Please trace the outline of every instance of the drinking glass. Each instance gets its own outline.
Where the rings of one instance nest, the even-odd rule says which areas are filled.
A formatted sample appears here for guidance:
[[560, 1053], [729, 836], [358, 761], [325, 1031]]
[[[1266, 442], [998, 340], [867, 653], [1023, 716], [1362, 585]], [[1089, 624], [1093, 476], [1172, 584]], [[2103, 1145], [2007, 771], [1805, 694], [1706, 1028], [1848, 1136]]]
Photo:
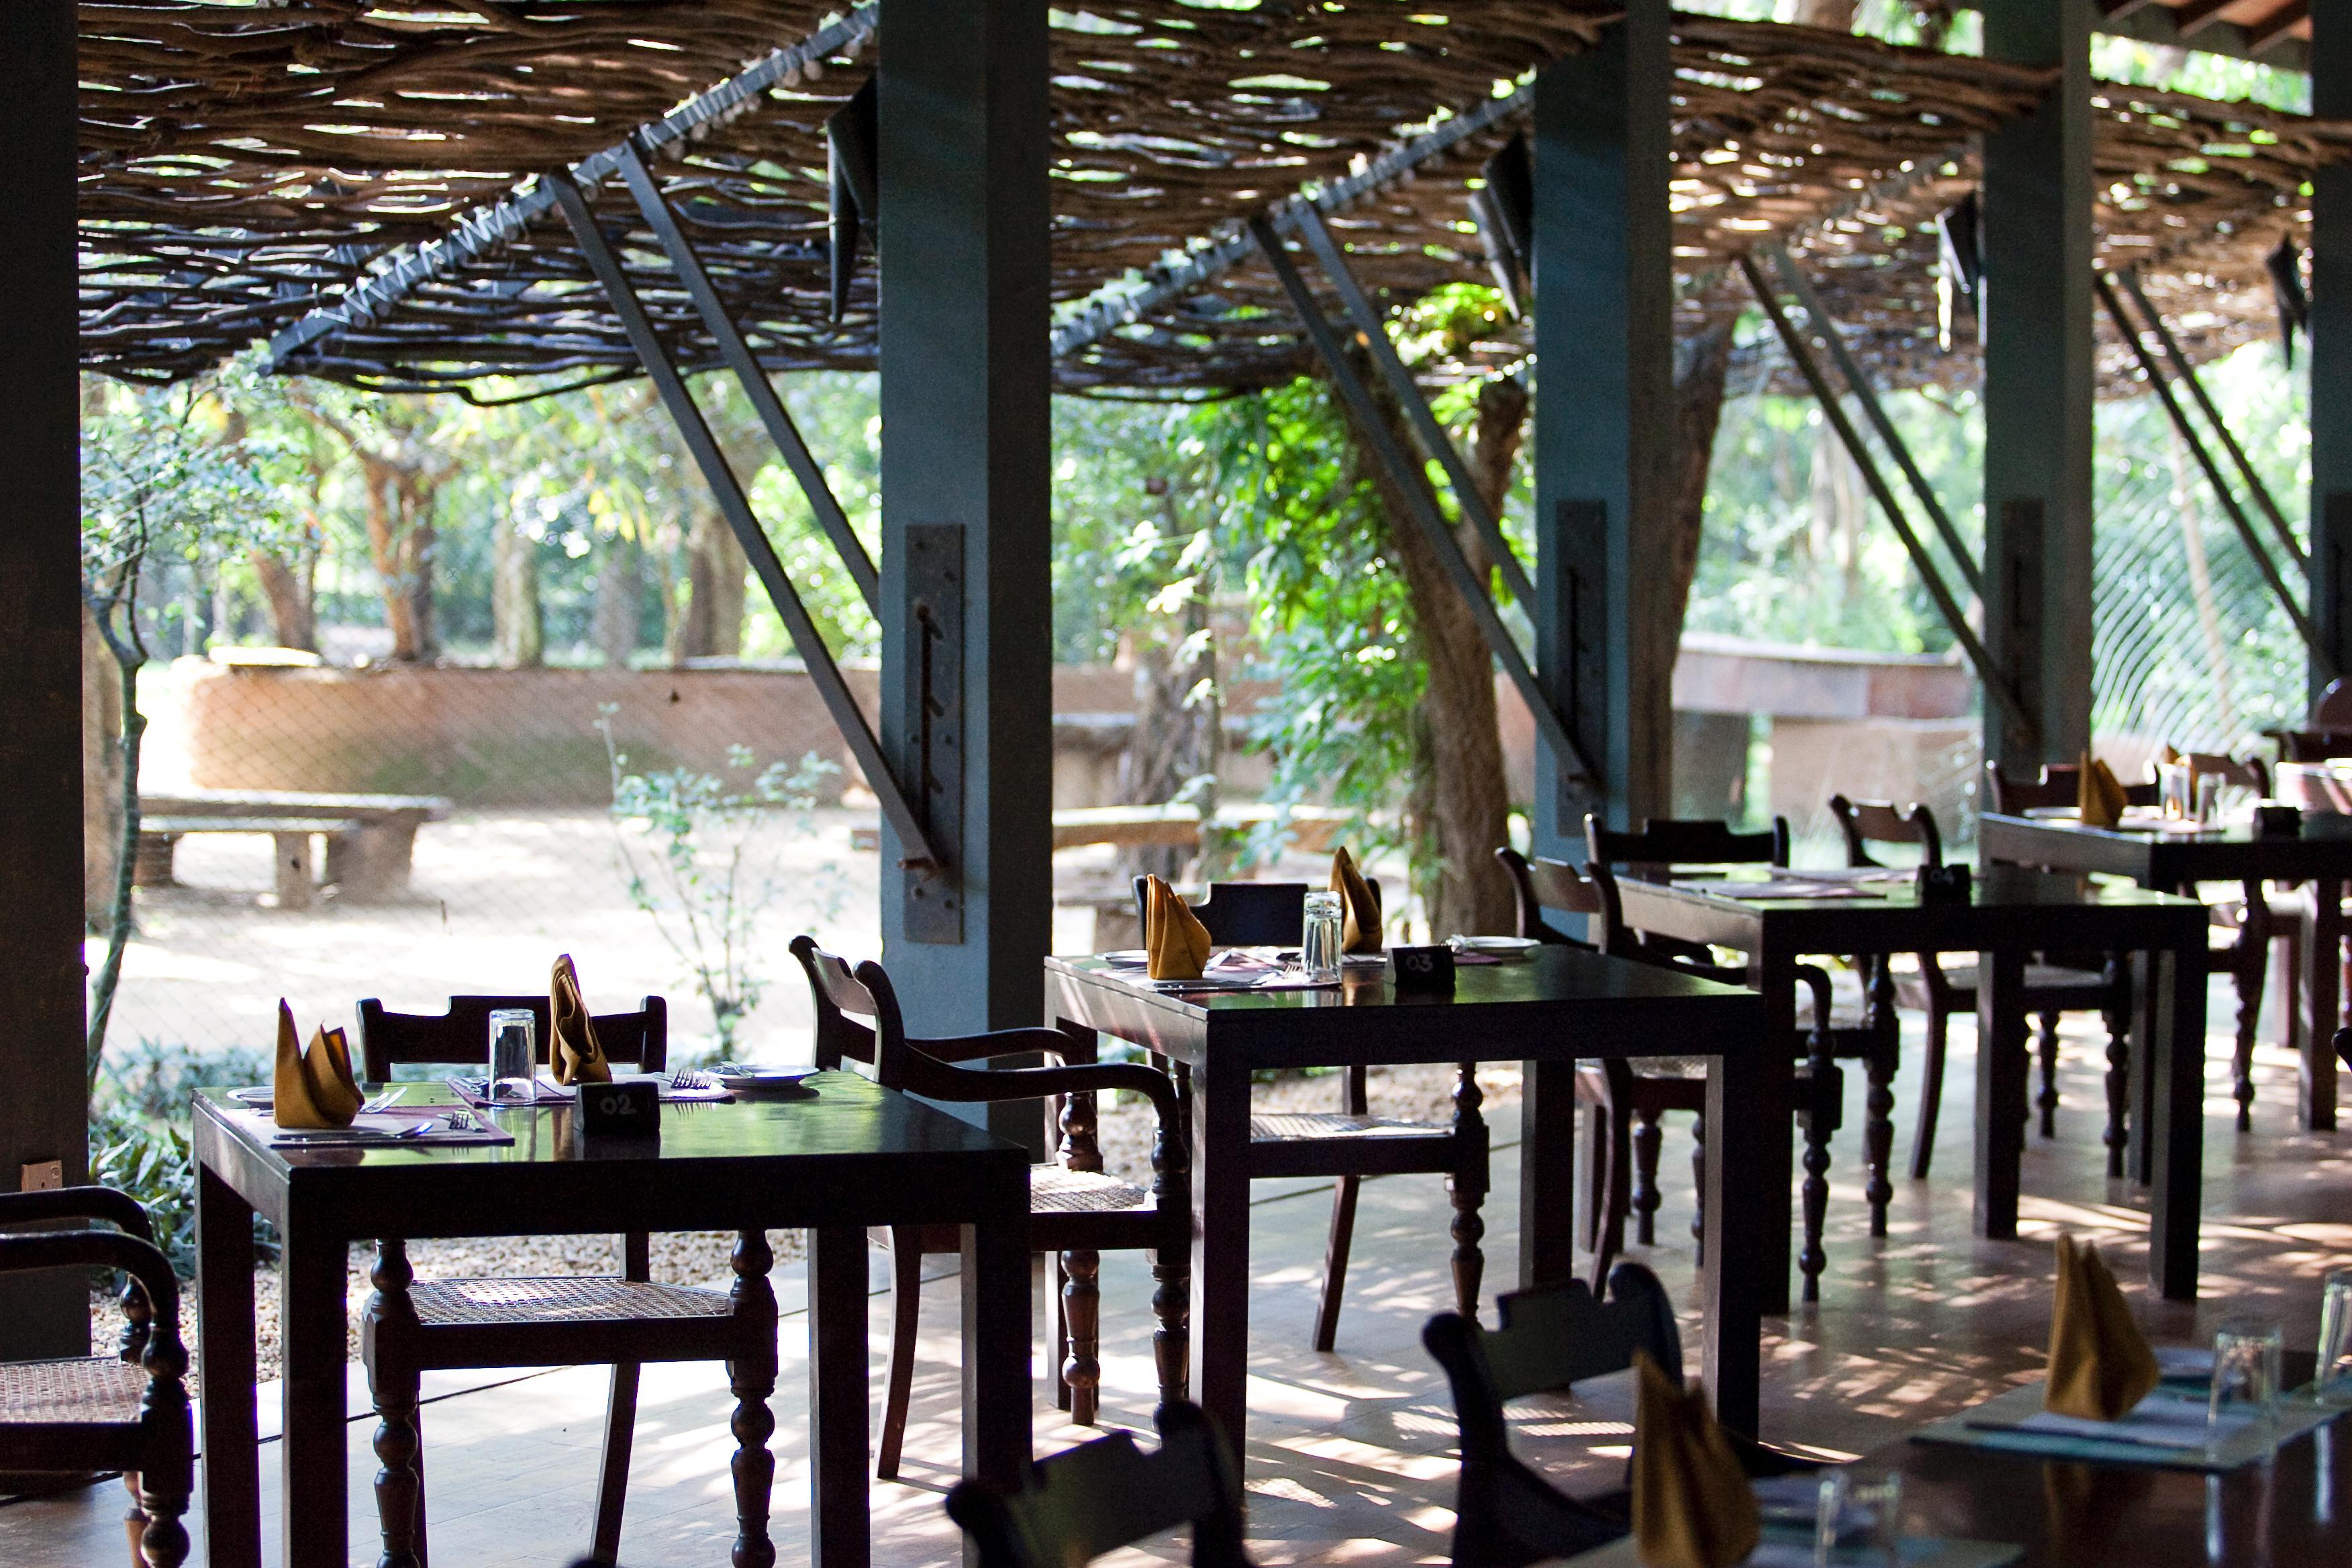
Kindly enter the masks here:
[[2192, 775], [2191, 785], [2194, 805], [2194, 819], [2200, 826], [2210, 826], [2219, 820], [2219, 801], [2222, 779], [2219, 773], [2208, 772]]
[[2189, 763], [2158, 763], [2158, 769], [2162, 817], [2168, 820], [2179, 820], [2189, 816], [2192, 805], [2191, 794], [2192, 772]]
[[1820, 1479], [1816, 1513], [1813, 1560], [1816, 1568], [1878, 1560], [1896, 1568], [1901, 1537], [1902, 1477], [1893, 1473], [1871, 1483], [1855, 1483], [1844, 1467], [1826, 1470]]
[[2274, 1440], [2274, 1415], [2280, 1389], [2283, 1330], [2276, 1321], [2235, 1316], [2221, 1322], [2214, 1340], [2214, 1367], [2209, 1402], [2207, 1446], [2210, 1452], [2220, 1450], [2250, 1419], [2268, 1447]]
[[2336, 1408], [2352, 1407], [2352, 1268], [2334, 1269], [2325, 1276], [2314, 1393], [2315, 1402]]
[[1331, 891], [1311, 891], [1306, 896], [1300, 961], [1307, 981], [1318, 984], [1335, 983], [1340, 978], [1343, 926], [1342, 900], [1339, 893]]
[[495, 1009], [488, 1016], [490, 1047], [490, 1099], [494, 1101], [515, 1101], [526, 1104], [534, 1101], [536, 1061], [535, 1015], [529, 1009]]

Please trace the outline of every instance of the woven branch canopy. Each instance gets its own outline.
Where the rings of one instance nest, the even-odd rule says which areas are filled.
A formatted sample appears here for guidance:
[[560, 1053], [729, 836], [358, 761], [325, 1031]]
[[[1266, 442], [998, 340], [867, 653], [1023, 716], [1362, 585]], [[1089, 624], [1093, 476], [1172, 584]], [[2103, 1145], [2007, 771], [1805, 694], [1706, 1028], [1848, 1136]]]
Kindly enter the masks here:
[[[778, 79], [660, 148], [655, 171], [737, 322], [772, 370], [869, 369], [876, 348], [873, 262], [863, 258], [844, 320], [830, 318], [825, 121], [870, 74], [873, 12], [826, 13], [800, 0], [126, 0], [81, 5], [81, 353], [86, 368], [139, 379], [179, 379], [329, 309], [342, 317], [281, 356], [278, 367], [389, 390], [461, 386], [488, 375], [597, 379], [635, 374], [635, 356], [558, 213], [527, 202], [539, 172], [587, 160], [782, 49]], [[1394, 304], [1491, 274], [1468, 201], [1485, 161], [1526, 124], [1532, 71], [1596, 42], [1615, 8], [1560, 0], [1461, 0], [1443, 14], [1388, 0], [1139, 0], [1053, 15], [1053, 253], [1063, 390], [1221, 391], [1280, 384], [1311, 363], [1297, 322], [1263, 262], [1204, 265], [1252, 214], [1411, 161], [1329, 215], [1363, 281]], [[1786, 238], [1883, 385], [1967, 384], [1978, 374], [1969, 317], [1939, 348], [1936, 216], [1975, 185], [1978, 140], [2040, 101], [2045, 73], [1789, 26], [1682, 16], [1675, 21], [1672, 188], [1682, 331], [1693, 331], [1746, 305], [1734, 259], [1765, 238]], [[2099, 260], [2135, 266], [2191, 355], [2203, 360], [2275, 330], [2266, 256], [2307, 228], [2310, 172], [2352, 154], [2352, 124], [2103, 84], [2095, 106]], [[719, 358], [621, 180], [606, 178], [590, 196], [667, 342], [689, 367]], [[504, 221], [459, 258], [423, 268], [419, 253], [510, 197]], [[1488, 341], [1457, 345], [1457, 371], [1515, 362], [1525, 333], [1503, 318]], [[2103, 321], [2105, 390], [2131, 390], [2135, 372]], [[1409, 161], [1396, 152], [1418, 135], [1438, 149]]]

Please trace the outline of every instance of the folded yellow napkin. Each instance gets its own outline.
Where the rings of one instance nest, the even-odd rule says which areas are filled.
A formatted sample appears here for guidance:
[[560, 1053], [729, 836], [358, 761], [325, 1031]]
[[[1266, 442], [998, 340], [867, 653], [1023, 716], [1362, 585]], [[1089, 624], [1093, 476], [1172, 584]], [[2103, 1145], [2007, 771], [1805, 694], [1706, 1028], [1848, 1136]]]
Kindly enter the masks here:
[[610, 1082], [612, 1071], [597, 1039], [593, 1017], [583, 999], [572, 956], [564, 953], [554, 962], [551, 988], [550, 1065], [557, 1083], [567, 1086], [579, 1082]]
[[1341, 895], [1344, 909], [1343, 919], [1342, 952], [1347, 953], [1379, 952], [1382, 948], [1382, 924], [1380, 906], [1367, 880], [1360, 872], [1349, 850], [1343, 846], [1334, 850], [1328, 889]]
[[1145, 938], [1150, 979], [1200, 979], [1213, 946], [1206, 928], [1168, 882], [1155, 876], [1146, 879]]
[[300, 1047], [289, 1005], [280, 998], [271, 1107], [277, 1126], [303, 1131], [347, 1127], [354, 1121], [362, 1102], [352, 1070], [343, 1030], [316, 1029], [307, 1052]]
[[2118, 824], [2127, 801], [2124, 789], [2108, 765], [2086, 751], [2081, 754], [2078, 780], [2078, 810], [2082, 821], [2090, 826], [2113, 827]]
[[1646, 1568], [1727, 1568], [1749, 1556], [1760, 1538], [1760, 1514], [1754, 1492], [1738, 1458], [1707, 1408], [1701, 1387], [1682, 1390], [1643, 1352], [1633, 1357], [1638, 1383], [1632, 1494], [1636, 1552]]
[[2156, 1386], [2160, 1377], [2157, 1359], [2094, 1245], [2076, 1247], [2070, 1237], [2061, 1237], [2058, 1243], [2055, 1287], [2044, 1404], [2049, 1412], [2084, 1419], [2115, 1421], [2128, 1413]]

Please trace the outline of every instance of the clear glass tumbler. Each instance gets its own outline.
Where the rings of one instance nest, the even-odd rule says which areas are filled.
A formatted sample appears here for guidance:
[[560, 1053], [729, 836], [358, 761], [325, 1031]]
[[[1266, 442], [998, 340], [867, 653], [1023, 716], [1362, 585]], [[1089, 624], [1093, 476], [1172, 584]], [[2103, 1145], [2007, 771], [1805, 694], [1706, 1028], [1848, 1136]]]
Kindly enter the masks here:
[[2209, 1452], [2218, 1452], [2251, 1426], [2262, 1436], [2265, 1448], [2275, 1442], [2275, 1411], [2280, 1392], [2283, 1331], [2277, 1321], [2248, 1317], [2231, 1317], [2220, 1323], [2214, 1340], [2214, 1367], [2209, 1402], [2207, 1444]]
[[2181, 820], [2189, 816], [2193, 804], [2191, 795], [2192, 771], [2188, 762], [2158, 763], [2161, 815], [2167, 820]]
[[1820, 1480], [1816, 1511], [1813, 1558], [1816, 1568], [1880, 1559], [1891, 1568], [1897, 1568], [1902, 1533], [1902, 1477], [1894, 1473], [1866, 1484], [1853, 1480], [1846, 1467], [1837, 1467], [1823, 1473]]
[[1340, 977], [1344, 922], [1342, 897], [1335, 891], [1311, 891], [1306, 896], [1301, 947], [1301, 963], [1307, 980], [1318, 984], [1337, 982]]
[[530, 1104], [535, 1100], [536, 1047], [534, 1014], [529, 1009], [495, 1009], [488, 1016], [489, 1044], [490, 1100]]
[[2313, 1394], [2317, 1402], [2334, 1408], [2352, 1407], [2352, 1268], [2334, 1269], [2325, 1277]]

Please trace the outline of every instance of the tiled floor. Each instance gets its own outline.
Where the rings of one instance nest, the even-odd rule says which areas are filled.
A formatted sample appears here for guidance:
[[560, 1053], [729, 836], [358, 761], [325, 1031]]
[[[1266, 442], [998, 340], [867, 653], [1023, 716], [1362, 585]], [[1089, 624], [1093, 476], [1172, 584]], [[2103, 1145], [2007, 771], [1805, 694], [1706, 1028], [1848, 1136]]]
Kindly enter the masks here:
[[[1969, 1236], [1972, 1054], [1958, 1040], [1933, 1180], [1899, 1179], [1888, 1238], [1868, 1239], [1858, 1170], [1859, 1080], [1832, 1177], [1831, 1263], [1821, 1308], [1770, 1325], [1765, 1398], [1767, 1436], [1828, 1454], [1855, 1454], [2037, 1371], [2045, 1337], [2050, 1239], [2063, 1228], [2098, 1236], [2159, 1341], [2189, 1339], [2226, 1311], [2269, 1310], [2284, 1320], [2290, 1345], [2312, 1342], [2319, 1273], [2352, 1259], [2352, 1168], [2337, 1139], [2294, 1131], [2292, 1059], [2265, 1051], [2255, 1132], [2236, 1135], [2218, 1066], [2209, 1100], [2202, 1299], [2194, 1308], [2143, 1300], [2137, 1287], [2146, 1214], [2127, 1190], [2107, 1186], [2099, 1147], [2101, 1040], [2070, 1037], [2058, 1140], [2029, 1150], [2022, 1240], [1984, 1244]], [[1337, 1356], [1305, 1350], [1328, 1201], [1318, 1191], [1263, 1192], [1253, 1216], [1256, 1277], [1247, 1460], [1253, 1552], [1266, 1564], [1422, 1561], [1446, 1554], [1453, 1479], [1451, 1412], [1444, 1386], [1416, 1338], [1423, 1320], [1447, 1303], [1444, 1196], [1437, 1178], [1393, 1178], [1368, 1185]], [[604, 1387], [595, 1369], [551, 1371], [433, 1403], [425, 1418], [434, 1558], [446, 1568], [565, 1563], [585, 1536]], [[724, 1563], [732, 1531], [723, 1386], [717, 1367], [654, 1371], [642, 1411], [624, 1562], [642, 1565]], [[875, 1488], [877, 1563], [946, 1563], [957, 1544], [939, 1505], [957, 1457], [952, 1283], [931, 1288], [905, 1479]], [[1600, 1485], [1616, 1468], [1630, 1436], [1623, 1379], [1607, 1379], [1520, 1414], [1521, 1446], [1572, 1484]], [[0, 1563], [26, 1568], [121, 1562], [120, 1489], [0, 1507]], [[1137, 1257], [1107, 1254], [1102, 1271], [1107, 1420], [1147, 1428], [1152, 1395], [1148, 1274]], [[803, 1344], [797, 1315], [783, 1329], [774, 1525], [782, 1562], [806, 1561]], [[1687, 1125], [1670, 1127], [1659, 1247], [1634, 1251], [1686, 1298], [1692, 1280]], [[368, 1422], [352, 1425], [353, 1563], [374, 1561]], [[1516, 1277], [1515, 1216], [1501, 1200], [1490, 1214], [1489, 1281]], [[1036, 1438], [1043, 1452], [1081, 1438], [1041, 1397]], [[1898, 1085], [1898, 1153], [1907, 1148], [1916, 1067]], [[1516, 1191], [1516, 1150], [1497, 1152], [1497, 1200]], [[264, 1451], [265, 1510], [275, 1519], [274, 1444]], [[798, 1306], [798, 1280], [779, 1278], [787, 1309]], [[876, 1299], [875, 1345], [882, 1345], [884, 1300]], [[2216, 1020], [2234, 1015], [2216, 990]]]

